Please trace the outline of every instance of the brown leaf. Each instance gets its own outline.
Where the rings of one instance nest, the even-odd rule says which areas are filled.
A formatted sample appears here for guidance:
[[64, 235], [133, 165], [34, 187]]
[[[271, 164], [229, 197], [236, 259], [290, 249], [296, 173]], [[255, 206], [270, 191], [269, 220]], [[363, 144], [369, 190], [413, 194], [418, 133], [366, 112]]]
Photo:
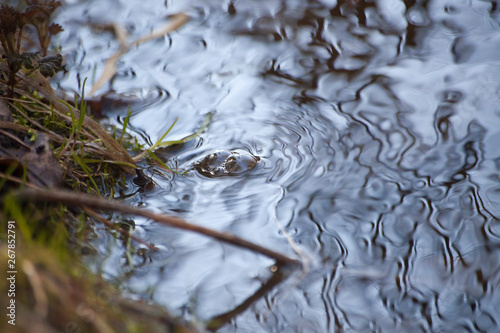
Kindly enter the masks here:
[[22, 170], [26, 165], [27, 180], [34, 185], [41, 187], [60, 187], [62, 183], [62, 178], [63, 172], [61, 166], [54, 156], [50, 148], [48, 137], [42, 133], [38, 133], [36, 140], [30, 143], [25, 133], [17, 135], [22, 144], [12, 138], [15, 132], [7, 136], [3, 130], [0, 134], [0, 170], [7, 170], [10, 166], [15, 166], [15, 170], [22, 175]]
[[0, 99], [0, 121], [5, 121], [12, 122], [13, 120], [13, 118], [10, 110], [7, 105], [4, 101]]

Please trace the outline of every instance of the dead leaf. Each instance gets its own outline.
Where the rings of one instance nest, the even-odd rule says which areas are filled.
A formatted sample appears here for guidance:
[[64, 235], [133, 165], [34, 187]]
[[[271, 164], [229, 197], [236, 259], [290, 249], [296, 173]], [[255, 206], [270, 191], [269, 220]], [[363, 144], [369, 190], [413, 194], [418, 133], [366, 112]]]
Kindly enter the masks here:
[[26, 173], [28, 182], [40, 187], [60, 187], [62, 183], [63, 170], [51, 150], [48, 137], [42, 133], [38, 133], [34, 142], [29, 141], [30, 135], [25, 133], [7, 132], [1, 129], [0, 136], [0, 170], [4, 171], [14, 166], [14, 173], [22, 176], [26, 165]]
[[10, 110], [7, 105], [4, 101], [0, 99], [0, 121], [12, 122], [13, 120], [13, 118]]

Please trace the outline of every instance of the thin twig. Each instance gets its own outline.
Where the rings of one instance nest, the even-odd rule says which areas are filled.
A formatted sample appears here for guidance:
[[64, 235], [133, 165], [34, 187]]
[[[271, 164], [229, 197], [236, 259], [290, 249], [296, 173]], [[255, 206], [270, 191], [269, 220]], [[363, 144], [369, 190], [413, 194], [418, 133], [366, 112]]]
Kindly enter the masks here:
[[20, 184], [24, 186], [30, 187], [35, 189], [39, 189], [39, 187], [24, 180], [18, 177], [12, 176], [13, 175], [8, 175], [2, 172], [0, 172], [0, 179], [6, 179], [13, 182]]
[[269, 249], [238, 237], [232, 234], [221, 232], [211, 229], [186, 222], [179, 218], [165, 215], [157, 214], [147, 210], [128, 206], [118, 202], [82, 194], [58, 190], [32, 190], [28, 189], [17, 193], [19, 197], [25, 200], [61, 203], [67, 205], [84, 207], [85, 206], [97, 209], [107, 209], [121, 212], [125, 214], [137, 215], [145, 217], [175, 228], [192, 231], [236, 246], [248, 249], [274, 259], [279, 263], [288, 264], [300, 264], [300, 261], [293, 259]]
[[150, 34], [140, 38], [130, 44], [129, 47], [133, 47], [150, 40], [162, 37], [167, 34], [171, 32], [176, 30], [184, 25], [190, 18], [184, 13], [180, 13], [173, 16], [171, 21], [165, 26], [159, 29], [154, 31]]
[[140, 44], [149, 41], [153, 39], [160, 38], [169, 33], [179, 28], [187, 22], [189, 18], [186, 14], [180, 13], [173, 16], [166, 26], [155, 31], [132, 42], [127, 43], [127, 35], [125, 30], [117, 24], [113, 26], [116, 36], [120, 43], [120, 47], [106, 62], [104, 66], [103, 72], [98, 80], [87, 94], [87, 97], [91, 96], [100, 88], [114, 77], [117, 71], [117, 63], [121, 56], [125, 54], [132, 47], [138, 46]]
[[11, 102], [8, 103], [8, 104], [13, 107], [16, 111], [22, 115], [24, 119], [31, 123], [43, 131], [49, 133], [53, 135], [57, 135], [57, 134], [51, 131], [31, 118], [13, 103]]
[[[38, 134], [40, 132], [34, 129], [18, 124], [7, 121], [0, 121], [0, 128], [7, 129], [9, 129], [25, 133], [29, 133], [31, 131]], [[46, 133], [44, 133], [50, 140], [60, 144], [64, 142], [64, 139], [60, 136], [56, 134]]]
[[85, 212], [89, 215], [93, 217], [108, 227], [115, 230], [119, 232], [126, 237], [128, 237], [142, 244], [147, 246], [149, 249], [154, 250], [159, 250], [156, 247], [140, 239], [133, 235], [129, 232], [119, 228], [117, 226], [101, 216], [95, 211], [90, 208], [86, 207], [84, 207]]
[[211, 318], [208, 322], [206, 326], [209, 331], [215, 332], [245, 311], [253, 304], [258, 300], [266, 296], [272, 289], [285, 280], [289, 276], [282, 269], [278, 269], [262, 286], [249, 297], [242, 302], [237, 306], [231, 310], [225, 313], [220, 314], [215, 317]]

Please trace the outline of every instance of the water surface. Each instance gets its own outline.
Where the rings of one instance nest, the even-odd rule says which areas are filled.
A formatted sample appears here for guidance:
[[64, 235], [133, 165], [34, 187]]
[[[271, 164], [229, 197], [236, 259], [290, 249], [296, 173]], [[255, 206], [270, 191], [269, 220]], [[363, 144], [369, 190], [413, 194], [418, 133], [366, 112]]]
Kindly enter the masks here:
[[[95, 82], [107, 59], [120, 45], [111, 32], [101, 27], [111, 22], [124, 25], [133, 40], [165, 24], [165, 16], [183, 11], [192, 18], [184, 27], [166, 37], [137, 46], [120, 59], [115, 80], [98, 91], [98, 95], [114, 93], [122, 103], [109, 103], [105, 109], [112, 125], [122, 122], [129, 100], [134, 113], [131, 119], [132, 133], [145, 142], [155, 142], [178, 116], [178, 120], [168, 138], [176, 140], [195, 131], [209, 112], [216, 111], [208, 130], [193, 142], [158, 153], [170, 166], [189, 172], [173, 175], [150, 163], [143, 166], [158, 186], [141, 194], [133, 184], [129, 184], [130, 204], [181, 217], [194, 223], [232, 233], [295, 258], [299, 257], [280, 229], [277, 220], [309, 259], [307, 273], [294, 272], [284, 281], [266, 289], [221, 328], [220, 332], [496, 332], [500, 324], [500, 63], [500, 10], [495, 1], [336, 0], [189, 1], [114, 1], [73, 1], [60, 11], [57, 19], [67, 30], [59, 37], [70, 73], [60, 78], [59, 85], [69, 92], [80, 90], [84, 77]], [[160, 247], [161, 251], [134, 256], [132, 266], [126, 260], [125, 245], [98, 228], [95, 246], [100, 254], [88, 263], [100, 274], [119, 285], [129, 297], [155, 302], [186, 318], [207, 320], [232, 310], [256, 293], [272, 276], [273, 260], [184, 231], [170, 229], [148, 220], [135, 218], [135, 235]], [[192, 166], [206, 156], [221, 149], [251, 153], [259, 158], [259, 167], [240, 174], [206, 177]]]

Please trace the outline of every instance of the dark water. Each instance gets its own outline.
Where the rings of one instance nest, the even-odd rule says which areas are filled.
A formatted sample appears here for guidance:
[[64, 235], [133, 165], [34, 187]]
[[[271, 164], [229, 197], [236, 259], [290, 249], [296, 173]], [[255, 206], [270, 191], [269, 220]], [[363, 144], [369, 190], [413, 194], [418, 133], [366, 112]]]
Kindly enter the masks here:
[[[232, 233], [293, 257], [299, 257], [280, 229], [280, 223], [307, 258], [307, 272], [294, 272], [285, 280], [253, 296], [271, 277], [271, 259], [186, 232], [171, 229], [137, 217], [135, 235], [160, 247], [162, 251], [133, 256], [133, 268], [126, 260], [124, 244], [98, 228], [95, 245], [100, 255], [89, 264], [102, 275], [120, 285], [128, 296], [155, 302], [186, 318], [206, 320], [230, 311], [252, 298], [219, 332], [500, 332], [500, 5], [496, 1], [426, 0], [206, 1], [69, 1], [56, 20], [67, 29], [60, 38], [70, 71], [59, 83], [67, 91], [78, 91], [85, 76], [95, 82], [106, 60], [118, 47], [118, 41], [101, 24], [120, 22], [135, 39], [164, 24], [166, 15], [186, 11], [192, 20], [170, 36], [134, 47], [118, 62], [118, 73], [111, 85], [104, 86], [97, 94], [115, 92], [124, 103], [108, 103], [110, 122], [118, 124], [126, 113], [126, 102], [131, 100], [133, 134], [154, 143], [178, 116], [179, 120], [168, 138], [176, 140], [195, 131], [209, 111], [217, 111], [209, 128], [199, 139], [159, 154], [168, 164], [190, 172], [174, 176], [154, 166], [144, 166], [157, 185], [151, 192], [134, 194], [129, 203], [182, 217], [197, 224]], [[218, 149], [246, 151], [260, 158], [259, 167], [240, 174], [206, 177], [192, 165]], [[128, 193], [138, 190], [130, 183]]]

